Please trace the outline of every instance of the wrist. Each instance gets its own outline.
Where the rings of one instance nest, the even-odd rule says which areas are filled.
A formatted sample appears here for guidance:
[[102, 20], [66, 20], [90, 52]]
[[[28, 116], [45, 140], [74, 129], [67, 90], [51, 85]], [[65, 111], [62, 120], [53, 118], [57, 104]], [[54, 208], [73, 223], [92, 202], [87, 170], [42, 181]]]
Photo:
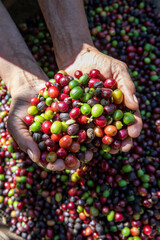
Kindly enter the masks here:
[[21, 89], [22, 91], [23, 89], [24, 88], [33, 88], [41, 81], [47, 81], [48, 79], [44, 72], [43, 71], [39, 66], [32, 56], [28, 54], [26, 54], [18, 52], [16, 56], [12, 56], [11, 60], [9, 62], [7, 59], [0, 57], [0, 66], [4, 66], [0, 69], [0, 75], [5, 83], [12, 97], [13, 96]]
[[42, 0], [38, 0], [47, 24], [49, 30], [52, 37], [53, 45], [57, 63], [59, 68], [65, 67], [66, 66], [72, 64], [85, 45], [93, 46], [92, 38], [91, 37], [85, 12], [84, 7], [84, 2], [81, 0], [60, 0], [62, 1], [56, 0], [52, 1], [48, 0], [44, 1]]
[[2, 78], [4, 81], [7, 87], [9, 92], [13, 98], [19, 96], [23, 97], [23, 95], [26, 92], [31, 93], [29, 92], [33, 91], [36, 93], [38, 86], [42, 86], [43, 84], [45, 87], [45, 81], [49, 80], [48, 79], [46, 75], [43, 72], [38, 66], [33, 64], [32, 67], [36, 67], [32, 70], [34, 70], [34, 74], [33, 71], [30, 72], [26, 70], [16, 66], [8, 66], [8, 71], [7, 71], [2, 74]]
[[61, 54], [55, 54], [57, 63], [59, 68], [60, 69], [64, 69], [71, 65], [72, 64], [78, 59], [80, 60], [82, 56], [86, 54], [86, 53], [90, 53], [94, 51], [94, 52], [98, 52], [98, 51], [94, 46], [92, 42], [86, 43], [86, 41], [84, 42], [82, 42], [78, 45], [77, 43], [77, 48], [71, 48], [70, 51], [66, 52], [65, 53], [63, 57]]

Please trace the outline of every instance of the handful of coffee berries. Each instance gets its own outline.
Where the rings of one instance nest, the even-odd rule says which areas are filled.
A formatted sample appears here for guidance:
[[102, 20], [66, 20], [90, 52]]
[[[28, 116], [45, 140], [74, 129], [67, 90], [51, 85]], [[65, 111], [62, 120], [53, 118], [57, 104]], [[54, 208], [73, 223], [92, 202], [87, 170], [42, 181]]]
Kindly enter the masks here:
[[116, 88], [116, 81], [113, 79], [107, 79], [103, 81], [99, 70], [93, 68], [87, 75], [78, 70], [74, 74], [74, 78], [70, 76], [64, 71], [62, 70], [55, 74], [54, 79], [50, 79], [46, 84], [46, 87], [40, 90], [41, 91], [31, 99], [31, 105], [28, 109], [28, 114], [24, 119], [29, 128], [30, 133], [41, 151], [41, 161], [45, 163], [49, 162], [53, 163], [58, 159], [63, 159], [67, 168], [74, 168], [79, 160], [84, 160], [89, 161], [93, 158], [93, 153], [102, 150], [105, 152], [109, 152], [111, 148], [119, 149], [121, 145], [121, 141], [128, 137], [127, 126], [133, 124], [135, 120], [134, 116], [125, 106], [123, 102], [123, 94], [121, 90]]

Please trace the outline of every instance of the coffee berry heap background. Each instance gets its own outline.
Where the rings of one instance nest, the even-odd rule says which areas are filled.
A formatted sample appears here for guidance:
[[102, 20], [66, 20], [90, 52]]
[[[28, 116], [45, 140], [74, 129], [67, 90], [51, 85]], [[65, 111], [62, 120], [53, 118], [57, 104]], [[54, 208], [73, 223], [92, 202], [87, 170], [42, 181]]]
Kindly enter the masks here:
[[[152, 5], [145, 1], [120, 1], [91, 0], [85, 2], [85, 7], [90, 29], [95, 46], [105, 54], [110, 55], [127, 63], [130, 73], [136, 88], [143, 124], [143, 129], [140, 136], [134, 141], [132, 150], [128, 153], [119, 153], [113, 156], [102, 149], [93, 154], [93, 159], [87, 163], [82, 162], [81, 170], [65, 170], [61, 172], [53, 172], [39, 167], [31, 161], [27, 155], [20, 150], [15, 142], [11, 137], [6, 127], [11, 101], [11, 97], [2, 79], [0, 83], [0, 208], [6, 215], [10, 230], [28, 240], [55, 239], [53, 240], [70, 239], [80, 240], [84, 239], [91, 240], [98, 239], [117, 240], [121, 239], [128, 240], [146, 240], [151, 239], [160, 240], [160, 146], [160, 82], [159, 78], [160, 62], [160, 13], [156, 14]], [[58, 71], [54, 57], [51, 38], [41, 15], [20, 26], [21, 31], [27, 44], [38, 63], [46, 73], [51, 80]], [[80, 151], [85, 154], [85, 144], [80, 142]], [[93, 153], [95, 146], [91, 141], [88, 146]], [[72, 138], [73, 143], [77, 138]]]

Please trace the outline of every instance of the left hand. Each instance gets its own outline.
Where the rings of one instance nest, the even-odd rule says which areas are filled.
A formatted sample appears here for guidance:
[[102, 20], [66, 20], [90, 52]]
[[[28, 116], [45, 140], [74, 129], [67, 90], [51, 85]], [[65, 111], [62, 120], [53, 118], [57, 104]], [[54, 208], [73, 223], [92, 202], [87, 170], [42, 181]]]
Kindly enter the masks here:
[[[41, 167], [46, 167], [40, 161], [40, 151], [37, 145], [32, 138], [29, 133], [28, 128], [24, 122], [24, 118], [27, 114], [27, 110], [30, 105], [30, 101], [33, 96], [40, 91], [41, 88], [45, 87], [45, 84], [46, 80], [44, 76], [40, 79], [37, 77], [27, 72], [25, 72], [25, 76], [27, 76], [26, 78], [22, 75], [18, 76], [18, 74], [15, 76], [19, 77], [24, 80], [25, 83], [21, 86], [20, 87], [17, 83], [16, 86], [16, 90], [15, 88], [12, 92], [12, 99], [7, 126], [10, 133], [17, 143], [19, 145], [20, 149], [27, 153], [31, 159]], [[14, 82], [16, 83], [16, 78]]]
[[[30, 135], [27, 127], [24, 121], [24, 118], [27, 114], [27, 110], [30, 105], [30, 101], [32, 97], [33, 98], [35, 94], [39, 93], [40, 90], [45, 87], [45, 84], [48, 79], [42, 71], [39, 79], [38, 77], [37, 77], [27, 72], [25, 72], [26, 79], [24, 75], [20, 75], [19, 77], [17, 73], [16, 76], [22, 79], [23, 78], [24, 85], [20, 86], [19, 87], [17, 83], [16, 85], [16, 89], [12, 90], [12, 99], [9, 116], [7, 124], [8, 129], [10, 133], [17, 143], [19, 145], [20, 149], [27, 153], [32, 160], [34, 162], [39, 166], [43, 168], [46, 168], [53, 171], [61, 171], [65, 169], [66, 169], [65, 162], [61, 159], [57, 159], [54, 163], [50, 163], [44, 164], [46, 163], [41, 162], [40, 157], [41, 153], [39, 149], [37, 144]], [[79, 168], [79, 162], [78, 162], [75, 168]], [[15, 83], [16, 82], [16, 78], [14, 82]]]
[[120, 150], [124, 152], [128, 152], [131, 149], [133, 140], [131, 139], [138, 137], [141, 131], [142, 127], [142, 120], [140, 114], [138, 102], [135, 93], [135, 87], [131, 79], [127, 69], [127, 65], [124, 63], [118, 60], [104, 54], [98, 51], [96, 48], [90, 46], [83, 48], [83, 49], [78, 55], [74, 61], [68, 66], [61, 66], [59, 63], [59, 68], [65, 70], [69, 75], [74, 76], [74, 72], [77, 70], [81, 70], [83, 73], [87, 73], [92, 69], [97, 69], [101, 72], [102, 76], [106, 79], [109, 78], [113, 78], [116, 80], [118, 89], [121, 89], [124, 95], [124, 102], [127, 107], [132, 110], [136, 110], [134, 114], [135, 119], [135, 123], [127, 128], [128, 130], [129, 137], [128, 137], [123, 141], [119, 150], [112, 149], [111, 148], [110, 153], [115, 154]]

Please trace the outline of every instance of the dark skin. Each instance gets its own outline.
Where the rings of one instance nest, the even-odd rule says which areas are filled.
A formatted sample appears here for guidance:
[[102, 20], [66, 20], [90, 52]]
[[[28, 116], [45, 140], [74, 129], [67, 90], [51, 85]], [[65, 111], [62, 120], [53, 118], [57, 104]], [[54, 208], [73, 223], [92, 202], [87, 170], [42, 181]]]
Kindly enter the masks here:
[[[89, 71], [95, 68], [100, 70], [104, 78], [114, 78], [117, 82], [118, 88], [120, 88], [124, 94], [124, 101], [127, 107], [135, 111], [134, 115], [136, 120], [134, 124], [128, 128], [129, 137], [123, 141], [120, 151], [128, 152], [132, 146], [132, 139], [138, 136], [142, 128], [142, 122], [138, 107], [138, 102], [135, 95], [135, 87], [128, 73], [126, 65], [122, 62], [101, 53], [94, 47], [89, 30], [82, 0], [45, 0], [47, 1], [38, 0], [52, 38], [55, 56], [59, 69], [63, 69], [70, 75], [74, 75], [75, 70], [80, 70], [84, 73]], [[12, 97], [11, 111], [10, 112], [8, 122], [8, 129], [20, 147], [24, 152], [28, 153], [32, 160], [40, 166], [53, 170], [62, 170], [66, 168], [62, 160], [58, 160], [53, 164], [49, 163], [46, 167], [40, 161], [40, 152], [37, 145], [29, 134], [28, 130], [24, 122], [24, 117], [27, 113], [27, 109], [30, 103], [30, 99], [42, 88], [44, 87], [48, 78], [36, 62], [31, 54], [18, 30], [1, 2], [0, 3], [0, 14], [1, 18], [0, 25], [0, 46], [4, 46], [0, 50], [0, 67], [0, 74], [5, 82]], [[111, 149], [110, 153], [115, 154], [118, 150]], [[78, 167], [79, 163], [75, 166]]]

